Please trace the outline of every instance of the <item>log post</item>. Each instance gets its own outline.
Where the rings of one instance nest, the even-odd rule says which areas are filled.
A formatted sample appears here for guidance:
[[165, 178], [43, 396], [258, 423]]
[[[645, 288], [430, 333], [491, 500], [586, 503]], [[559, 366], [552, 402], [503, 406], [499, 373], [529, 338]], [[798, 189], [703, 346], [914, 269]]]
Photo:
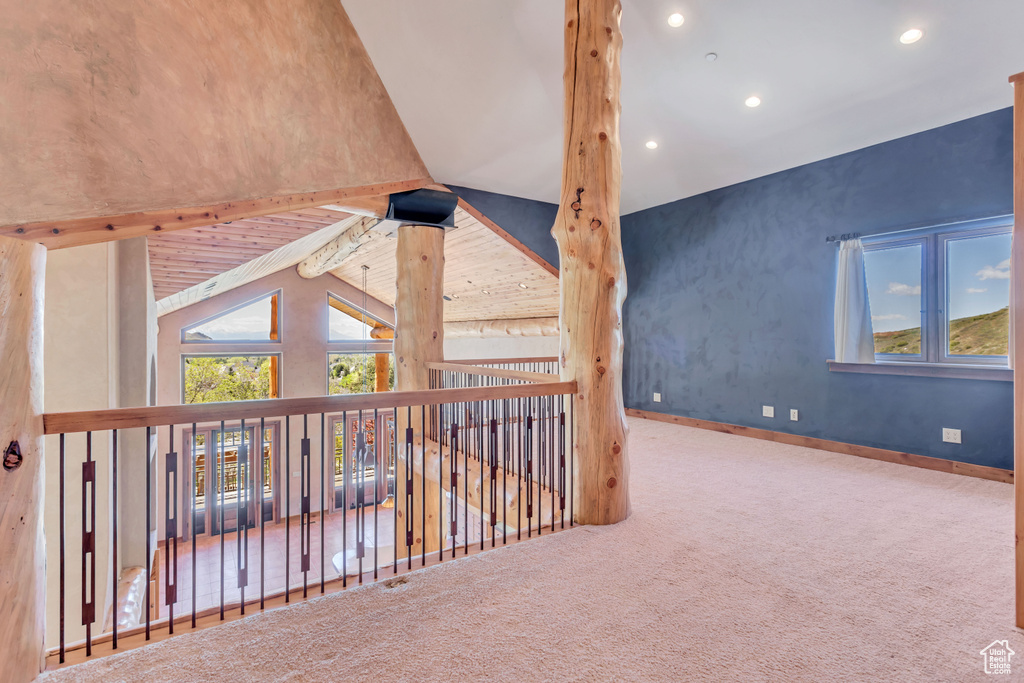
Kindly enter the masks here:
[[[443, 300], [444, 230], [436, 227], [403, 224], [398, 230], [394, 352], [396, 367], [396, 390], [413, 391], [430, 389], [430, 372], [425, 363], [443, 361]], [[438, 519], [440, 502], [436, 486], [426, 485], [425, 495], [422, 476], [414, 473], [413, 478], [414, 498], [412, 555], [436, 551], [442, 546]], [[398, 517], [398, 536], [395, 550], [400, 555], [405, 542], [406, 505], [405, 476], [406, 429], [412, 426], [415, 443], [422, 447], [426, 440], [421, 428], [421, 411], [413, 407], [411, 425], [407, 417], [411, 412], [400, 408], [396, 412], [396, 513]], [[426, 422], [428, 430], [431, 424], [430, 412], [428, 408]], [[421, 512], [426, 509], [425, 523]]]
[[1013, 230], [1011, 276], [1011, 314], [1010, 347], [1014, 378], [1014, 458], [1015, 518], [1015, 619], [1017, 628], [1024, 628], [1024, 475], [1024, 380], [1024, 72], [1010, 78], [1015, 90], [1014, 119], [1014, 197], [1015, 219]]
[[43, 529], [44, 464], [43, 433], [43, 322], [46, 249], [36, 243], [0, 236], [0, 367], [0, 449], [3, 453], [3, 467], [0, 471], [0, 658], [5, 680], [20, 683], [34, 680], [42, 670], [44, 658], [45, 590], [45, 555]]
[[574, 505], [577, 521], [584, 524], [611, 524], [624, 520], [630, 513], [628, 487], [627, 430], [622, 397], [622, 348], [621, 311], [627, 288], [621, 246], [619, 211], [621, 175], [621, 149], [619, 137], [620, 94], [621, 8], [619, 0], [566, 0], [564, 156], [560, 205], [552, 233], [558, 244], [561, 267], [560, 336], [560, 373], [563, 380], [577, 380], [578, 392], [574, 398], [574, 439], [576, 458]]

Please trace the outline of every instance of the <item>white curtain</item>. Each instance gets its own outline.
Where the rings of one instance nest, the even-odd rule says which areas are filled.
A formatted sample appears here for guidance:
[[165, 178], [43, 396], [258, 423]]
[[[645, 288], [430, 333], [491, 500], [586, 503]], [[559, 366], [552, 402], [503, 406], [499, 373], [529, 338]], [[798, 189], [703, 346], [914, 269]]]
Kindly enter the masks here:
[[835, 342], [835, 361], [845, 363], [875, 363], [874, 344], [870, 308], [864, 263], [864, 250], [860, 239], [849, 239], [841, 242], [839, 250], [835, 302], [835, 318], [834, 322]]

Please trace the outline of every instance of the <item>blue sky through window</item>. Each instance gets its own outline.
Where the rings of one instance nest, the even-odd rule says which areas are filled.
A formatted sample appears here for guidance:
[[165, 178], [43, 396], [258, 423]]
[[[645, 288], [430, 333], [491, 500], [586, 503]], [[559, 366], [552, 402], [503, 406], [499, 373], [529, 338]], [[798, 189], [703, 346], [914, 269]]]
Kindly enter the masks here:
[[915, 244], [887, 249], [869, 250], [865, 252], [865, 269], [868, 286], [873, 329], [875, 333], [909, 329], [921, 326], [922, 294], [921, 265], [922, 261], [922, 245]]
[[1009, 296], [1010, 270], [1009, 266], [1011, 237], [1009, 233], [947, 241], [947, 273], [949, 316], [950, 320], [990, 313], [1009, 306]]

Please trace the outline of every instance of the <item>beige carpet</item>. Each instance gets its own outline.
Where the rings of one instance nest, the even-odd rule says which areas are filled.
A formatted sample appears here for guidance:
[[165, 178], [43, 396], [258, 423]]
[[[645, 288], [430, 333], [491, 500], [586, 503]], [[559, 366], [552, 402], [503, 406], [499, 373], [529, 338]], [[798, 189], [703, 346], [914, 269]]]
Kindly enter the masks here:
[[1024, 672], [1024, 637], [1012, 627], [1012, 486], [648, 421], [631, 420], [633, 516], [615, 527], [585, 527], [413, 573], [403, 585], [376, 584], [330, 596], [46, 675], [45, 681], [339, 681], [478, 680], [941, 681], [985, 680], [980, 651], [994, 640], [1008, 639], [1017, 654], [1012, 681]]

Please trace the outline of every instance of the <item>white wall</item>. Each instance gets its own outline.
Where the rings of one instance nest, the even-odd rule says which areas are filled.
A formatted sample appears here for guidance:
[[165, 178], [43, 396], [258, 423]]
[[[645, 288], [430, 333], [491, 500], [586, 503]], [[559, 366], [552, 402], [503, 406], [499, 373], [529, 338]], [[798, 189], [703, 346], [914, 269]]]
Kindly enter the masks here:
[[[113, 243], [48, 251], [46, 272], [44, 322], [44, 403], [46, 412], [56, 412], [104, 409], [116, 406], [118, 373], [116, 360], [117, 344], [117, 307], [114, 293], [116, 280], [116, 247]], [[85, 630], [81, 624], [82, 508], [82, 464], [85, 459], [85, 434], [73, 434], [66, 437], [66, 617], [66, 642], [84, 639]], [[110, 595], [110, 486], [111, 441], [107, 431], [93, 434], [92, 451], [96, 466], [96, 527], [97, 531], [96, 560], [97, 591], [95, 603], [98, 625], [94, 625], [94, 634], [101, 630]], [[46, 489], [45, 524], [47, 563], [47, 646], [57, 646], [59, 633], [59, 435], [46, 436]]]
[[446, 360], [541, 357], [557, 357], [559, 350], [559, 336], [550, 337], [511, 337], [489, 338], [446, 338], [444, 342], [444, 351]]

